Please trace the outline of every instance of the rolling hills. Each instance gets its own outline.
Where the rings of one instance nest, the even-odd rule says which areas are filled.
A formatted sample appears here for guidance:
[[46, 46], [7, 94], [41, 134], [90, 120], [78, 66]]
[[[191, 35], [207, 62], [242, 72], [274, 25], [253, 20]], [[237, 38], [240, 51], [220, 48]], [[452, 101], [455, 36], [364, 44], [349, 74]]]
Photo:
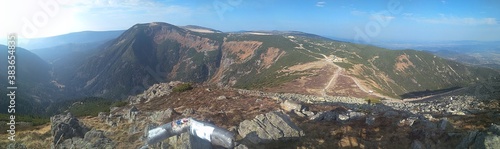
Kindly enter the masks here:
[[[356, 44], [332, 40], [320, 36], [294, 31], [251, 31], [227, 33], [214, 31], [210, 32], [191, 30], [166, 23], [155, 22], [135, 25], [116, 38], [104, 44], [86, 57], [80, 59], [84, 59], [74, 72], [70, 72], [65, 76], [75, 76], [65, 80], [60, 83], [74, 88], [75, 92], [91, 96], [101, 96], [120, 99], [130, 95], [139, 93], [155, 83], [173, 81], [180, 81], [200, 83], [212, 83], [224, 86], [251, 89], [261, 89], [282, 92], [286, 90], [301, 93], [310, 94], [340, 96], [354, 96], [365, 97], [374, 92], [380, 95], [379, 97], [398, 98], [405, 94], [413, 92], [438, 90], [456, 87], [465, 87], [476, 81], [482, 80], [498, 75], [497, 71], [491, 69], [468, 66], [424, 52], [413, 50], [400, 50], [394, 51], [372, 46]], [[301, 85], [305, 87], [293, 90]]]

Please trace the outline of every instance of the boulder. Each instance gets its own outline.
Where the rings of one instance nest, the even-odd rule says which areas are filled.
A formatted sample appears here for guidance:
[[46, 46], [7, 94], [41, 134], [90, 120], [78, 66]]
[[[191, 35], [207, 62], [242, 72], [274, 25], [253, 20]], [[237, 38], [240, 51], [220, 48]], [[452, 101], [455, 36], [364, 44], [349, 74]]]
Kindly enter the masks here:
[[303, 107], [300, 103], [293, 101], [289, 100], [285, 100], [284, 102], [280, 104], [281, 108], [287, 112], [297, 111], [301, 111]]
[[310, 117], [311, 117], [315, 115], [315, 113], [311, 111], [304, 111], [302, 112], [305, 116]]
[[366, 115], [365, 113], [353, 111], [349, 111], [347, 114], [349, 117], [348, 121], [349, 120], [358, 120], [363, 119]]
[[499, 126], [494, 124], [485, 132], [480, 132], [474, 131], [469, 133], [460, 143], [456, 148], [459, 149], [473, 148], [490, 149], [496, 149], [500, 148], [500, 135], [498, 134]]
[[493, 134], [500, 135], [500, 125], [493, 124], [489, 127], [488, 131], [492, 132]]
[[107, 114], [104, 112], [99, 112], [98, 115], [98, 119], [102, 121], [101, 122], [105, 121], [106, 119], [108, 114]]
[[233, 149], [249, 149], [246, 145], [242, 144], [240, 144], [238, 145]]
[[51, 132], [54, 140], [52, 148], [60, 149], [73, 148], [97, 148], [110, 149], [115, 147], [115, 144], [108, 138], [104, 136], [104, 132], [99, 130], [91, 130], [89, 131], [87, 127], [82, 124], [78, 119], [74, 117], [69, 113], [65, 115], [58, 115], [51, 117]]
[[191, 108], [188, 108], [184, 110], [183, 109], [182, 114], [184, 116], [190, 116], [196, 112]]
[[371, 115], [369, 116], [367, 116], [365, 122], [367, 125], [371, 126], [375, 124], [375, 118], [376, 120], [375, 116]]
[[288, 116], [281, 112], [269, 112], [269, 113], [258, 115], [252, 120], [246, 120], [240, 123], [238, 130], [239, 134], [246, 140], [252, 143], [257, 144], [268, 143], [272, 141], [276, 141], [281, 140], [285, 141], [288, 140], [295, 140], [305, 135], [303, 131], [294, 124]]
[[222, 95], [223, 96], [219, 96], [215, 99], [218, 100], [222, 100], [229, 99], [227, 97]]
[[415, 140], [411, 143], [411, 147], [409, 148], [414, 149], [426, 149], [425, 145], [421, 142], [419, 140]]
[[162, 111], [156, 111], [151, 114], [150, 118], [153, 122], [160, 123], [165, 123], [166, 121], [170, 119], [174, 112], [174, 110], [170, 108], [167, 109]]
[[85, 136], [83, 140], [87, 142], [88, 146], [91, 146], [88, 148], [111, 148], [115, 145], [114, 144], [111, 139], [110, 139], [105, 136], [103, 131], [93, 129], [85, 134]]
[[444, 118], [440, 120], [438, 124], [438, 126], [439, 130], [448, 132], [452, 130], [453, 130], [453, 125], [449, 122], [447, 118]]
[[319, 112], [315, 115], [310, 118], [310, 120], [319, 121], [333, 121], [337, 120], [338, 115], [339, 114], [333, 111], [326, 111], [324, 112]]
[[50, 118], [51, 122], [51, 132], [53, 139], [54, 137], [53, 144], [56, 144], [61, 141], [75, 137], [83, 138], [85, 134], [88, 130], [88, 128], [84, 126], [81, 122], [70, 113], [65, 114], [67, 115], [56, 115]]
[[388, 111], [384, 113], [383, 116], [389, 118], [393, 118], [399, 116], [399, 113], [395, 111]]
[[479, 132], [477, 131], [471, 131], [473, 132], [469, 132], [462, 140], [457, 146], [456, 149], [465, 149], [469, 148], [469, 146], [473, 143], [476, 138], [476, 137]]
[[9, 143], [11, 144], [7, 145], [6, 149], [27, 149], [27, 148], [24, 144], [17, 142], [12, 142], [14, 143]]
[[125, 118], [129, 120], [130, 124], [131, 123], [135, 120], [137, 115], [138, 115], [139, 111], [135, 106], [132, 106], [127, 112], [125, 116]]

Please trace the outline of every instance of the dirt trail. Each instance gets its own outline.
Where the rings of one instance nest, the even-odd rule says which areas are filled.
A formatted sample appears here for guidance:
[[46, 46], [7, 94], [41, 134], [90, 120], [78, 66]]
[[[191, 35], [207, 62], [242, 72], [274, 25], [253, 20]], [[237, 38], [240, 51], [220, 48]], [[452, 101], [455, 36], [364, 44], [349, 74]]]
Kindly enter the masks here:
[[337, 82], [337, 79], [340, 74], [342, 70], [341, 68], [337, 68], [337, 69], [332, 76], [328, 84], [323, 88], [322, 92], [322, 96], [325, 96], [323, 97], [327, 96], [326, 91], [333, 83], [334, 86]]
[[383, 95], [375, 92], [371, 92], [362, 85], [361, 84], [357, 78], [345, 75], [342, 75], [350, 78], [355, 82], [355, 83], [362, 91], [378, 97], [381, 98], [385, 98], [386, 100], [384, 101], [391, 102], [402, 102], [402, 100], [397, 99]]
[[312, 54], [322, 55], [323, 59], [318, 58], [312, 55], [306, 54], [306, 55], [314, 57], [321, 60], [325, 63], [329, 65], [331, 65], [337, 68], [337, 69], [334, 73], [329, 81], [321, 91], [321, 95], [324, 97], [328, 96], [326, 92], [328, 88], [335, 85], [337, 83], [337, 79], [339, 75], [345, 76], [353, 80], [360, 90], [368, 94], [376, 96], [380, 98], [385, 98], [387, 102], [404, 102], [401, 100], [397, 99], [383, 95], [378, 93], [372, 92], [364, 87], [357, 78], [346, 75], [343, 74], [343, 68], [335, 64], [332, 59], [324, 54], [311, 51], [310, 50], [303, 47], [302, 44], [297, 43], [297, 41], [291, 40], [293, 42], [299, 44], [299, 49], [302, 49]]

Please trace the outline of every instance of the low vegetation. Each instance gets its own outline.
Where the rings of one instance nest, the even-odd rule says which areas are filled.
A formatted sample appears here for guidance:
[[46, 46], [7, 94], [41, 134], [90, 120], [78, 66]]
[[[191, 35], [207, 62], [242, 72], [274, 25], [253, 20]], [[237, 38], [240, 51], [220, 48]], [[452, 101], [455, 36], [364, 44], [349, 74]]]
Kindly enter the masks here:
[[[49, 117], [45, 117], [30, 115], [14, 115], [15, 117], [15, 121], [18, 122], [25, 122], [29, 123], [34, 126], [37, 126], [45, 124], [49, 122], [51, 122], [50, 121]], [[0, 121], [7, 122], [11, 121], [10, 120], [10, 114], [0, 114]], [[0, 127], [7, 126], [9, 125], [0, 125]], [[3, 130], [7, 130], [6, 127], [5, 129], [1, 129]], [[1, 132], [4, 133], [4, 131]]]
[[370, 97], [371, 98], [366, 99], [367, 102], [372, 104], [376, 104], [381, 103], [381, 99], [377, 98], [374, 98]]
[[111, 106], [112, 107], [122, 107], [127, 105], [129, 103], [125, 101], [116, 101], [118, 102], [114, 102]]
[[182, 83], [184, 84], [180, 84], [173, 88], [172, 91], [175, 92], [182, 92], [187, 91], [193, 89], [192, 84], [190, 83]]
[[74, 115], [78, 117], [83, 116], [97, 116], [99, 112], [109, 112], [110, 106], [112, 105], [112, 101], [106, 100], [102, 98], [92, 97], [90, 98], [86, 98], [85, 100], [78, 102], [73, 103], [69, 108], [68, 106], [68, 111], [72, 113]]

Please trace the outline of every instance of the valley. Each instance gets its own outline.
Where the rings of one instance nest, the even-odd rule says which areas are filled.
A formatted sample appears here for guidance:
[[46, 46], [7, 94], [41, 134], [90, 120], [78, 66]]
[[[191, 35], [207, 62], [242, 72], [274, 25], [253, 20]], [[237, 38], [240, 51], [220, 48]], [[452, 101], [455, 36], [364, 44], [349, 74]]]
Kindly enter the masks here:
[[[96, 39], [83, 38], [77, 43], [70, 43], [33, 50], [20, 49], [19, 54], [26, 57], [19, 60], [19, 75], [25, 82], [20, 83], [25, 90], [19, 96], [18, 104], [27, 106], [19, 114], [27, 117], [18, 133], [19, 137], [18, 145], [30, 148], [129, 148], [139, 148], [145, 144], [148, 130], [174, 120], [189, 117], [216, 125], [233, 133], [237, 148], [318, 148], [416, 148], [424, 146], [431, 148], [454, 148], [485, 147], [485, 138], [499, 139], [497, 119], [500, 113], [499, 70], [463, 64], [425, 52], [414, 50], [391, 50], [378, 47], [334, 40], [316, 35], [297, 31], [257, 31], [225, 32], [199, 26], [178, 26], [162, 22], [134, 24], [129, 30], [95, 33]], [[188, 137], [188, 132], [148, 146], [152, 148], [189, 148], [193, 140]], [[1, 148], [8, 148], [9, 142], [0, 142]]]

